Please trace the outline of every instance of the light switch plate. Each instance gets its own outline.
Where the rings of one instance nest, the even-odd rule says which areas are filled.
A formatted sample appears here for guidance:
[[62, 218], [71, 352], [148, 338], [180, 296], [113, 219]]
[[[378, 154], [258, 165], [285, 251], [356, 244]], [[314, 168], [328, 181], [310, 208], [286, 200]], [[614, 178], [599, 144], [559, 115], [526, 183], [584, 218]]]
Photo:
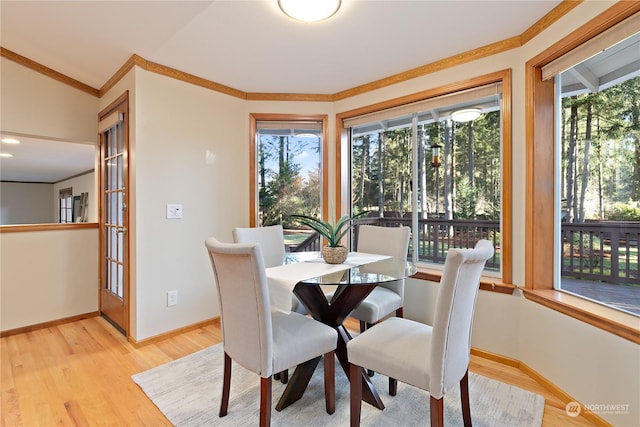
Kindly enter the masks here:
[[175, 290], [167, 292], [167, 306], [173, 306], [177, 305], [178, 301], [178, 299], [177, 290]]
[[166, 209], [166, 218], [169, 219], [181, 219], [182, 217], [183, 212], [182, 205], [180, 204], [167, 204]]

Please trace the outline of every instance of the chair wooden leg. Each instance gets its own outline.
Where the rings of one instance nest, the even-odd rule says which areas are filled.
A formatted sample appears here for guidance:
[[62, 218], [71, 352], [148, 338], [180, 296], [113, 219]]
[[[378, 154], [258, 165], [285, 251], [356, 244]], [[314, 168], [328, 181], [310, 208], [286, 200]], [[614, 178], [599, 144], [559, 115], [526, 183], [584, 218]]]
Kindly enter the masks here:
[[390, 377], [389, 378], [389, 394], [392, 396], [396, 396], [397, 392], [397, 379]]
[[288, 383], [288, 370], [285, 370], [280, 373], [280, 379], [281, 383], [286, 384]]
[[269, 427], [271, 419], [272, 388], [272, 376], [265, 378], [261, 377], [260, 380], [261, 381], [260, 388], [260, 427]]
[[362, 321], [358, 322], [360, 323], [360, 332], [362, 333], [366, 331], [367, 327], [367, 326], [366, 322]]
[[444, 397], [437, 399], [432, 396], [430, 398], [430, 409], [431, 427], [444, 427]]
[[331, 352], [324, 354], [324, 376], [325, 392], [326, 410], [328, 414], [333, 414], [335, 411], [335, 352], [331, 350]]
[[230, 389], [231, 373], [232, 361], [225, 351], [224, 355], [223, 376], [223, 386], [221, 402], [219, 414], [220, 417], [223, 417], [227, 415]]
[[273, 376], [273, 379], [277, 381], [281, 381], [283, 384], [287, 384], [288, 380], [288, 370], [284, 370], [284, 371], [277, 373], [276, 372]]
[[460, 382], [461, 402], [462, 411], [464, 427], [472, 427], [470, 408], [469, 399], [468, 374], [468, 369]]
[[352, 363], [349, 368], [350, 388], [350, 427], [360, 427], [362, 394], [362, 381], [361, 377], [362, 373], [362, 368]]
[[403, 318], [403, 307], [401, 307], [396, 310], [396, 317]]

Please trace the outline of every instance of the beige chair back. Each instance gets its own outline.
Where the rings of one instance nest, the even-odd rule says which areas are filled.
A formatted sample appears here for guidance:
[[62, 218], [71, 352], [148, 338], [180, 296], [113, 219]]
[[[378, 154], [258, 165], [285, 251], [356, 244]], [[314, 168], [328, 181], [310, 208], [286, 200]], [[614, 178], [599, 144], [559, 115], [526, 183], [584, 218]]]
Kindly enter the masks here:
[[446, 390], [458, 383], [468, 369], [471, 341], [472, 323], [480, 279], [487, 260], [493, 256], [494, 248], [488, 240], [480, 240], [473, 249], [462, 249], [452, 248], [448, 250], [440, 283], [435, 308], [431, 353], [431, 367], [429, 392], [437, 399], [443, 396]]
[[282, 265], [285, 252], [283, 228], [281, 224], [269, 226], [250, 228], [235, 228], [233, 231], [233, 238], [235, 243], [259, 243], [262, 248], [262, 254], [264, 258], [264, 263], [266, 268]]
[[[411, 231], [409, 227], [385, 227], [370, 225], [359, 225], [358, 232], [357, 251], [367, 253], [390, 256], [398, 258], [406, 259]], [[379, 285], [394, 291], [404, 299], [404, 280], [400, 280]]]
[[272, 321], [269, 294], [263, 258], [260, 245], [256, 243], [238, 244], [223, 243], [212, 237], [205, 241], [212, 265], [219, 298], [224, 350], [233, 360], [252, 372], [258, 373], [261, 377], [266, 378], [273, 374]]

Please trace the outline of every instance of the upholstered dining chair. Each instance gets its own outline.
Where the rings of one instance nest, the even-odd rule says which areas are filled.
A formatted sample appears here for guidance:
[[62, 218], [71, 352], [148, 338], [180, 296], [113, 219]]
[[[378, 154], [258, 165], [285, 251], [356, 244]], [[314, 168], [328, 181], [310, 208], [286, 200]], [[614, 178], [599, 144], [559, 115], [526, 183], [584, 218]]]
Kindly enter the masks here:
[[[360, 332], [364, 331], [387, 316], [394, 313], [398, 317], [403, 317], [404, 293], [404, 279], [377, 286], [349, 316], [360, 320]], [[362, 225], [358, 227], [357, 251], [406, 259], [410, 236], [410, 227], [385, 227], [370, 225]]]
[[[235, 243], [258, 243], [261, 245], [264, 262], [266, 268], [282, 265], [285, 253], [285, 247], [283, 229], [282, 225], [278, 224], [276, 225], [258, 227], [236, 228], [232, 231], [233, 237]], [[309, 314], [306, 308], [292, 293], [292, 303], [291, 310], [303, 314]]]
[[232, 230], [233, 238], [235, 243], [260, 243], [264, 260], [264, 264], [266, 268], [282, 265], [285, 252], [285, 247], [283, 229], [282, 225], [279, 224], [275, 225], [259, 227], [236, 228]]
[[[350, 363], [350, 378], [357, 378], [364, 367], [389, 377], [389, 391], [392, 396], [396, 394], [398, 380], [430, 392], [430, 414], [432, 427], [444, 426], [444, 396], [456, 383], [460, 386], [464, 427], [471, 426], [468, 383], [468, 369], [473, 316], [481, 275], [487, 260], [494, 254], [494, 248], [488, 240], [480, 240], [473, 249], [450, 249], [447, 254], [437, 296], [433, 327], [404, 318], [389, 318], [351, 340], [347, 344], [348, 359]], [[358, 426], [360, 422], [362, 391], [361, 381], [352, 381], [350, 388], [351, 426]]]
[[335, 350], [337, 343], [337, 333], [334, 329], [308, 317], [294, 312], [286, 313], [271, 310], [263, 257], [260, 244], [254, 243], [243, 244], [235, 243], [223, 243], [212, 237], [205, 241], [213, 269], [220, 305], [224, 358], [223, 388], [219, 416], [227, 415], [230, 392], [232, 360], [260, 376], [260, 426], [269, 426], [271, 417], [272, 387], [272, 375], [304, 362], [323, 356], [324, 360], [325, 404], [327, 413], [332, 414], [335, 410]]

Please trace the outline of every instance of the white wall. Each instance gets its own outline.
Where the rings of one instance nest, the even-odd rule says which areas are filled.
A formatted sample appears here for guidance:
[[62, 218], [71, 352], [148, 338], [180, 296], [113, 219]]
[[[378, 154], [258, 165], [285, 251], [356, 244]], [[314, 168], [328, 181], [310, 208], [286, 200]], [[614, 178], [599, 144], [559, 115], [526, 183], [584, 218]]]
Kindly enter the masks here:
[[98, 228], [93, 229], [73, 229], [30, 232], [13, 232], [0, 234], [1, 267], [0, 272], [0, 330], [5, 331], [82, 314], [98, 311]]
[[95, 144], [97, 136], [97, 114], [98, 98], [87, 93], [71, 87], [2, 57], [0, 61], [1, 72], [0, 77], [2, 95], [0, 99], [0, 129], [5, 132], [55, 138], [72, 142]]
[[523, 300], [520, 306], [520, 359], [584, 405], [628, 405], [628, 411], [624, 410], [619, 413], [604, 413], [598, 414], [615, 426], [640, 426], [640, 346], [629, 341], [527, 300]]
[[[136, 107], [135, 153], [136, 157], [136, 224], [135, 231], [137, 272], [135, 278], [137, 305], [135, 339], [139, 340], [217, 316], [219, 311], [211, 270], [204, 244], [205, 238], [214, 235], [223, 240], [231, 240], [231, 229], [246, 223], [248, 216], [248, 136], [249, 122], [242, 100], [159, 75], [136, 69], [135, 91]], [[166, 219], [166, 206], [169, 202], [183, 204], [183, 219]], [[166, 307], [166, 293], [171, 290], [178, 290], [178, 306]]]
[[0, 182], [0, 225], [17, 224], [27, 224], [50, 223], [56, 222], [55, 213], [51, 203], [53, 184], [43, 183]]

